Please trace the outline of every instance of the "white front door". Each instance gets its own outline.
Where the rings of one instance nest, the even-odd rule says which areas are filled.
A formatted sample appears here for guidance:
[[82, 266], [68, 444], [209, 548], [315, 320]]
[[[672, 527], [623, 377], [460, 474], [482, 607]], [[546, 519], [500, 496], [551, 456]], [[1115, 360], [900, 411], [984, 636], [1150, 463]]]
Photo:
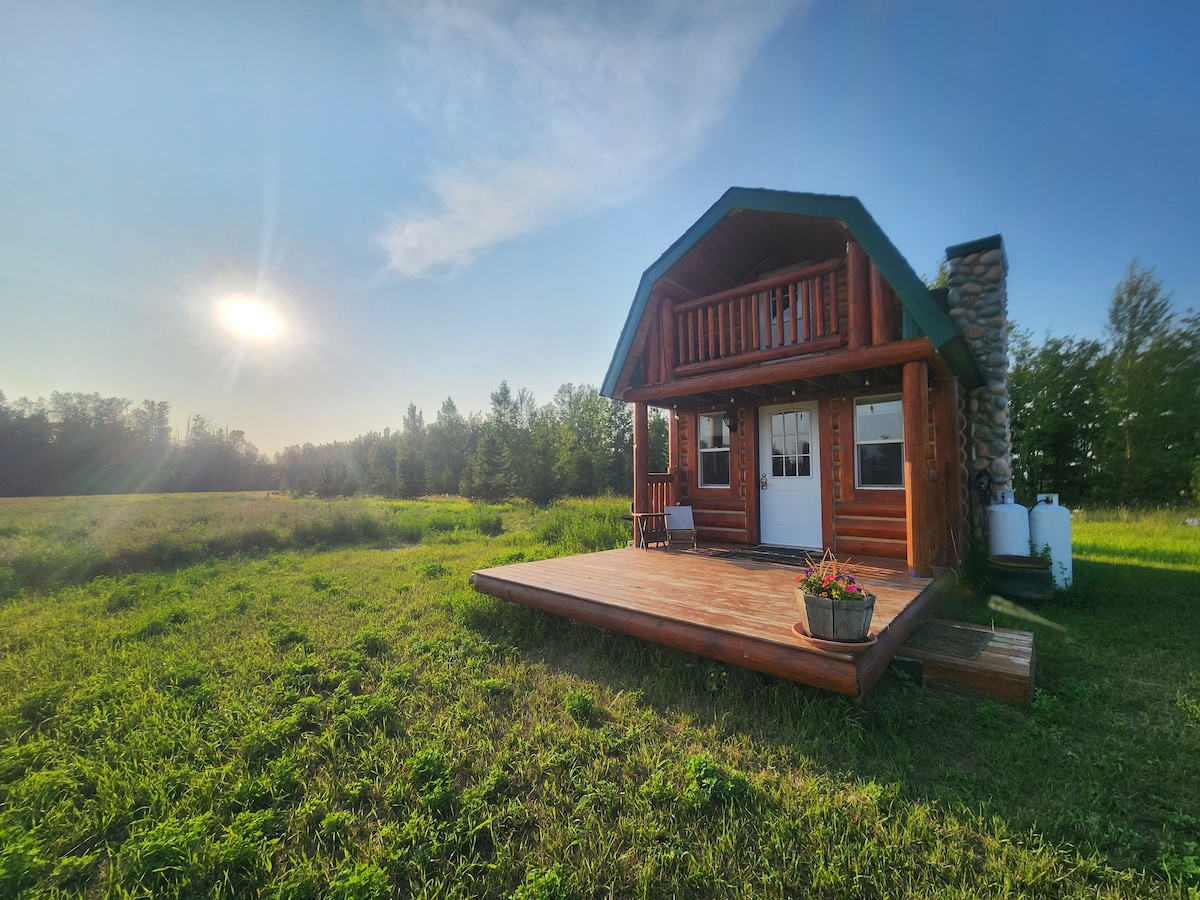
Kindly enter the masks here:
[[761, 407], [759, 417], [759, 460], [760, 534], [762, 543], [788, 547], [817, 548], [822, 547], [822, 514], [819, 447], [816, 403]]

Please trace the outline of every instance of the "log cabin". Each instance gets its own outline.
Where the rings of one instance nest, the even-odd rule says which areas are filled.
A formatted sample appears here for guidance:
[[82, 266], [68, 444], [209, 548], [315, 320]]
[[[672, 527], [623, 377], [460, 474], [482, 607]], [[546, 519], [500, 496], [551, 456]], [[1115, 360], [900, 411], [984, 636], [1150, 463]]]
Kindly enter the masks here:
[[[855, 197], [732, 187], [643, 273], [600, 393], [634, 406], [634, 512], [657, 512], [671, 504], [690, 504], [701, 541], [832, 550], [839, 555], [902, 559], [911, 575], [923, 577], [961, 558], [965, 542], [979, 536], [986, 503], [980, 493], [1008, 483], [1011, 463], [1005, 334], [1007, 261], [1000, 235], [948, 247], [949, 289], [931, 290], [925, 284]], [[665, 410], [670, 424], [668, 472], [649, 472], [648, 408]]]
[[[986, 488], [1009, 485], [1011, 454], [1007, 385], [1006, 258], [999, 234], [947, 248], [948, 288], [929, 290], [856, 198], [732, 187], [643, 274], [601, 391], [634, 404], [634, 544], [631, 548], [477, 569], [471, 583], [482, 593], [666, 646], [855, 697], [867, 692], [898, 652], [932, 666], [931, 677], [974, 688], [988, 684], [991, 697], [1028, 702], [1032, 692], [1032, 635], [1021, 635], [973, 661], [939, 660], [907, 643], [955, 580], [952, 569], [967, 540], [980, 540], [986, 520]], [[834, 551], [877, 598], [868, 640], [854, 644], [819, 641], [797, 630], [792, 553], [750, 553], [729, 544]], [[703, 547], [675, 552], [647, 551], [647, 533], [662, 538], [665, 506], [690, 505]], [[649, 471], [649, 408], [666, 410], [670, 425], [668, 471]]]

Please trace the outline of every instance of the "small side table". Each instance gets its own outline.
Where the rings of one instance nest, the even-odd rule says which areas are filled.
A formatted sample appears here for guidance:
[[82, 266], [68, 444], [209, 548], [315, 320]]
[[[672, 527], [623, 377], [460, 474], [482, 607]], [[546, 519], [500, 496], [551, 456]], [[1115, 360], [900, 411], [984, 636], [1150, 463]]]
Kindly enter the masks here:
[[635, 524], [635, 529], [638, 535], [637, 546], [642, 549], [648, 549], [649, 544], [669, 544], [669, 532], [667, 528], [665, 512], [634, 512], [631, 516]]

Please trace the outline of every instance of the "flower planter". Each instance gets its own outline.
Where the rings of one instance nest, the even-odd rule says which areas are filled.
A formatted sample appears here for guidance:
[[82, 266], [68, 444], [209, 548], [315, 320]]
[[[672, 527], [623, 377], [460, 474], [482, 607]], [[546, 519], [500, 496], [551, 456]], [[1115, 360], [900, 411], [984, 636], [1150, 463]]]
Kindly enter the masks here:
[[866, 640], [873, 613], [875, 595], [867, 593], [852, 599], [834, 600], [828, 597], [807, 594], [797, 587], [795, 593], [804, 631], [810, 636], [817, 639], [857, 643]]

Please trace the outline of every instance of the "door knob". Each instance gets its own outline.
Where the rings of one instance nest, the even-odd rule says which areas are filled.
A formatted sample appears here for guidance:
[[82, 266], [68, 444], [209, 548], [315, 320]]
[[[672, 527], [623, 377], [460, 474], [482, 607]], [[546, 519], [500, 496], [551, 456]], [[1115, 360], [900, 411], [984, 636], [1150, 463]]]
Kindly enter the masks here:
[[768, 489], [768, 485], [767, 476], [765, 473], [760, 473], [760, 483], [759, 481], [760, 490], [764, 491]]

